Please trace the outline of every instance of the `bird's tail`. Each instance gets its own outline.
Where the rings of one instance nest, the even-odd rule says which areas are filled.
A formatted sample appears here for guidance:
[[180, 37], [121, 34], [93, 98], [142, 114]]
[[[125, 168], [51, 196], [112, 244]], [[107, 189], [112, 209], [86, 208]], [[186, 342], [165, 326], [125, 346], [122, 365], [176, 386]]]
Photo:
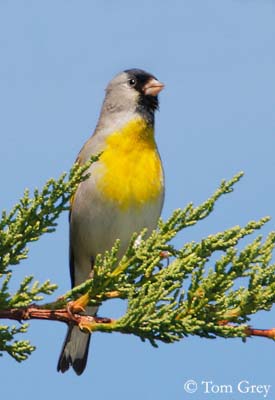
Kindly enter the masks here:
[[69, 369], [71, 365], [77, 375], [81, 375], [86, 366], [88, 354], [91, 335], [90, 333], [86, 333], [80, 330], [78, 326], [73, 325], [69, 327], [60, 356], [58, 361], [57, 370], [63, 373]]

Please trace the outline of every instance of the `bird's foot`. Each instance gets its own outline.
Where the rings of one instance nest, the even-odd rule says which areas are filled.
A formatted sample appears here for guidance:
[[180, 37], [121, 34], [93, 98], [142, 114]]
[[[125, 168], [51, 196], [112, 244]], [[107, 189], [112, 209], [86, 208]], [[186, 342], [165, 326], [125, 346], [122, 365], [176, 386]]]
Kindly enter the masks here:
[[84, 294], [76, 300], [75, 301], [71, 301], [67, 304], [66, 308], [69, 315], [73, 320], [77, 321], [77, 319], [74, 314], [81, 313], [85, 312], [85, 309], [89, 302], [89, 296], [88, 294]]

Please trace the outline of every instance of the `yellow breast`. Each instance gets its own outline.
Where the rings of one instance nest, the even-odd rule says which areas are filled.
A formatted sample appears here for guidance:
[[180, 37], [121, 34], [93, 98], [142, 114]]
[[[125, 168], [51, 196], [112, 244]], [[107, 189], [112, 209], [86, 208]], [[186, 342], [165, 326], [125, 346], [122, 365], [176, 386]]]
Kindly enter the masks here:
[[147, 125], [145, 121], [141, 119], [135, 119], [127, 124], [120, 130], [113, 133], [106, 140], [106, 148], [100, 158], [102, 169], [101, 177], [98, 183], [98, 187], [106, 198], [116, 203], [122, 209], [126, 209], [132, 206], [141, 206], [156, 199], [161, 195], [163, 187], [163, 175], [161, 161], [159, 156], [154, 138], [153, 128]]

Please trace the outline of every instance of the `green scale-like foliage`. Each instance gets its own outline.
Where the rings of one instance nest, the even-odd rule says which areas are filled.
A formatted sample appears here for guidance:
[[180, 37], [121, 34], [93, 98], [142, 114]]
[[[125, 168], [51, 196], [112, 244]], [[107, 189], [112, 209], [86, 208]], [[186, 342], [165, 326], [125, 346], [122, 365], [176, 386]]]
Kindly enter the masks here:
[[[9, 213], [3, 210], [0, 222], [0, 310], [4, 310], [12, 308], [26, 307], [32, 303], [43, 299], [45, 295], [50, 295], [57, 289], [57, 285], [52, 283], [48, 280], [41, 284], [34, 280], [34, 276], [26, 276], [15, 293], [10, 293], [9, 288], [9, 283], [12, 276], [12, 268], [28, 257], [28, 243], [38, 240], [45, 233], [54, 232], [57, 224], [56, 221], [61, 213], [69, 209], [69, 201], [76, 189], [79, 183], [86, 178], [85, 172], [89, 166], [90, 163], [81, 168], [77, 165], [74, 165], [67, 180], [67, 174], [62, 174], [58, 180], [50, 179], [45, 185], [40, 192], [36, 189], [32, 198], [26, 189], [25, 194]], [[0, 356], [4, 350], [18, 361], [23, 361], [35, 348], [26, 340], [15, 341], [15, 336], [26, 332], [29, 325], [25, 324], [17, 327], [5, 325], [0, 327]], [[96, 157], [90, 161], [96, 161]]]
[[[273, 249], [275, 241], [275, 232], [270, 233], [264, 242], [260, 236], [240, 250], [240, 240], [261, 228], [269, 219], [264, 218], [256, 222], [250, 222], [244, 227], [237, 226], [209, 236], [198, 242], [185, 243], [179, 250], [173, 244], [172, 239], [184, 229], [196, 224], [211, 213], [217, 200], [223, 195], [231, 192], [235, 183], [241, 178], [242, 174], [238, 174], [232, 180], [223, 182], [215, 193], [198, 208], [189, 203], [186, 208], [177, 210], [166, 222], [160, 220], [157, 228], [148, 239], [145, 232], [134, 234], [130, 245], [122, 260], [117, 260], [119, 240], [111, 251], [97, 257], [94, 269], [93, 278], [67, 293], [54, 303], [44, 304], [44, 308], [57, 309], [65, 306], [68, 301], [76, 299], [80, 294], [89, 293], [90, 304], [99, 304], [113, 297], [124, 299], [127, 303], [127, 310], [122, 317], [109, 323], [97, 323], [90, 327], [93, 331], [130, 333], [138, 336], [143, 340], [149, 340], [155, 347], [158, 341], [170, 343], [189, 335], [211, 338], [218, 337], [247, 337], [247, 324], [251, 315], [261, 310], [270, 310], [275, 300], [275, 265], [271, 263]], [[64, 174], [58, 181], [50, 180], [40, 192], [36, 191], [32, 200], [26, 192], [24, 198], [15, 207], [10, 214], [3, 213], [0, 237], [0, 268], [2, 279], [2, 288], [0, 292], [0, 309], [25, 307], [54, 291], [56, 286], [48, 281], [42, 284], [33, 281], [33, 277], [26, 277], [14, 295], [9, 292], [9, 281], [11, 274], [11, 267], [27, 256], [27, 243], [38, 239], [44, 232], [51, 232], [55, 229], [57, 216], [68, 208], [68, 201], [78, 185], [84, 177], [87, 166], [80, 168], [75, 165], [67, 181]], [[5, 351], [19, 361], [25, 359], [34, 348], [26, 341], [15, 341], [16, 334], [27, 331], [26, 325], [22, 325], [19, 329], [7, 326], [0, 327], [0, 350]]]

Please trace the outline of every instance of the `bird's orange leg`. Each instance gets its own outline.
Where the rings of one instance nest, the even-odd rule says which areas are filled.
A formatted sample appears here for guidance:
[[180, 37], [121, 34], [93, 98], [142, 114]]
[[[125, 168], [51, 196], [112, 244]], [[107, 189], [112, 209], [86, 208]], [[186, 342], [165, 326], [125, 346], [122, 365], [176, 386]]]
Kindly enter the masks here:
[[88, 293], [87, 293], [83, 295], [76, 300], [75, 301], [71, 301], [67, 304], [66, 308], [68, 313], [72, 319], [76, 320], [76, 319], [73, 314], [85, 312], [85, 309], [89, 302], [89, 297]]

